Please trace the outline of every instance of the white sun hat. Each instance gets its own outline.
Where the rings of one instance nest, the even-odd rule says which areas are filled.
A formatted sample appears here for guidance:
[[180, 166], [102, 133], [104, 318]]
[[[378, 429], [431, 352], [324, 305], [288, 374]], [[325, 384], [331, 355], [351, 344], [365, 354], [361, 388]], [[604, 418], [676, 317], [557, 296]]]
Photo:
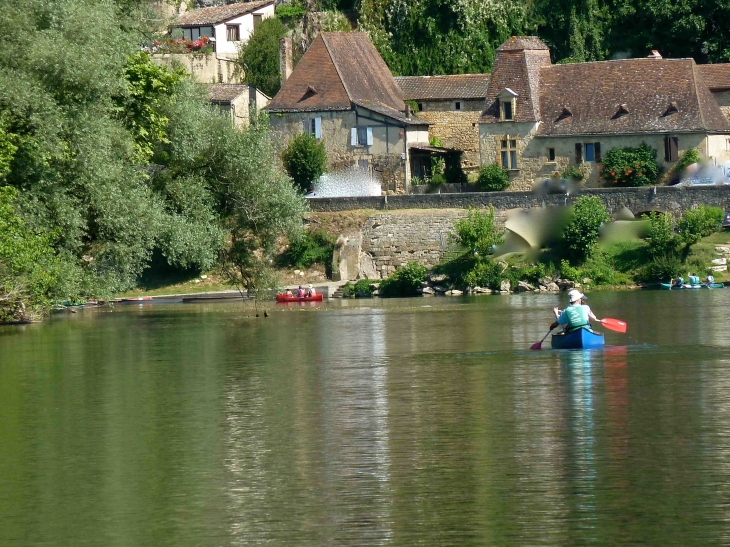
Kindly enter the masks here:
[[568, 295], [570, 303], [577, 301], [581, 299], [586, 299], [587, 297], [579, 291], [574, 289], [570, 291], [569, 291]]

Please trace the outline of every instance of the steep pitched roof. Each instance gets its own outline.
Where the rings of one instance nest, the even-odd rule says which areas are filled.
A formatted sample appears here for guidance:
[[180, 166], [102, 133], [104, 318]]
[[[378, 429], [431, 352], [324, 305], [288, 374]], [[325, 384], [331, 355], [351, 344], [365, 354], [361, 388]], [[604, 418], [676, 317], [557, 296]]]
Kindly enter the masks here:
[[394, 111], [393, 116], [402, 116], [405, 106], [399, 89], [389, 69], [366, 34], [357, 32], [347, 33], [321, 33], [314, 41], [292, 73], [267, 108], [273, 111], [309, 111], [350, 109], [353, 102], [365, 107], [376, 107], [384, 111]]
[[494, 123], [499, 122], [499, 107], [497, 97], [506, 87], [517, 93], [514, 122], [534, 122], [540, 119], [539, 102], [540, 68], [550, 65], [550, 56], [548, 47], [537, 37], [529, 36], [527, 37], [512, 37], [498, 48], [490, 79], [485, 102], [485, 109], [480, 119], [480, 123]]
[[693, 59], [628, 59], [622, 60], [548, 66], [540, 69], [540, 102], [541, 122], [538, 135], [611, 134], [653, 132], [730, 131], [730, 125], [702, 79], [698, 76]]
[[221, 103], [229, 103], [244, 93], [248, 94], [249, 90], [249, 86], [244, 84], [225, 84], [219, 83], [217, 84], [211, 84], [208, 88], [208, 100], [212, 102]]
[[698, 65], [697, 70], [700, 75], [709, 89], [715, 91], [726, 90], [730, 90], [730, 63], [723, 63], [721, 64]]
[[395, 77], [395, 81], [401, 89], [405, 100], [440, 100], [461, 99], [474, 100], [486, 98], [490, 74], [464, 74], [462, 75], [432, 76], [407, 76]]
[[177, 26], [182, 27], [208, 25], [212, 25], [224, 22], [236, 17], [252, 12], [263, 7], [274, 3], [274, 0], [262, 0], [258, 1], [223, 5], [193, 10], [180, 15], [177, 21]]

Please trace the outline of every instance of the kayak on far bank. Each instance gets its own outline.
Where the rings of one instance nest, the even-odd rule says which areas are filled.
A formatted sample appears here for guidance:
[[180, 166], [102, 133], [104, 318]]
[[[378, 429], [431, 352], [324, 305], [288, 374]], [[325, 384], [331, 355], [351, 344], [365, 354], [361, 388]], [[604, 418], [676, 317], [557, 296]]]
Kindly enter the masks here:
[[725, 286], [721, 283], [712, 283], [708, 285], [704, 284], [696, 285], [683, 284], [680, 288], [670, 283], [661, 283], [660, 285], [662, 290], [669, 290], [692, 289], [698, 289], [702, 288], [711, 289], [721, 289]]

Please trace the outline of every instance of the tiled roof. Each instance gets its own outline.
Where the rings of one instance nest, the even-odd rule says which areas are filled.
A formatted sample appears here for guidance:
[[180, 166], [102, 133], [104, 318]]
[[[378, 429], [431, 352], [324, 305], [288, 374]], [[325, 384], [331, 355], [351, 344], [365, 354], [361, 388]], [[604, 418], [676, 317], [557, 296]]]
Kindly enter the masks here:
[[438, 100], [461, 99], [482, 99], [486, 97], [490, 74], [465, 74], [463, 75], [433, 76], [403, 76], [394, 78], [402, 90], [404, 100]]
[[405, 106], [400, 91], [387, 66], [365, 33], [353, 32], [349, 33], [321, 33], [314, 41], [267, 109], [274, 111], [297, 111], [342, 110], [350, 109], [353, 102], [368, 108], [382, 107], [391, 111], [405, 111]]
[[177, 21], [177, 26], [181, 27], [192, 26], [211, 25], [227, 21], [231, 19], [251, 12], [263, 7], [274, 3], [274, 0], [260, 0], [260, 1], [237, 3], [193, 10], [180, 15]]
[[[702, 79], [697, 74], [697, 67], [692, 59], [630, 59], [625, 60], [556, 65], [540, 68], [540, 103], [541, 121], [539, 135], [612, 134], [653, 132], [730, 131], [730, 125]], [[566, 115], [566, 107], [570, 114]]]
[[364, 103], [354, 102], [354, 104], [372, 111], [379, 114], [392, 118], [406, 125], [432, 125], [432, 123], [414, 115], [410, 118], [405, 117], [404, 112], [392, 109], [384, 106], [371, 103]]
[[228, 103], [244, 93], [248, 94], [248, 85], [238, 84], [219, 84], [211, 84], [208, 89], [208, 97], [209, 101], [214, 102]]
[[485, 110], [480, 119], [480, 123], [495, 123], [499, 121], [499, 107], [497, 97], [501, 92], [508, 88], [516, 93], [516, 110], [514, 114], [514, 122], [534, 122], [540, 118], [539, 103], [540, 67], [550, 66], [550, 56], [548, 48], [539, 39], [532, 37], [513, 37], [498, 49], [488, 87], [485, 103]]
[[730, 63], [723, 63], [721, 64], [698, 65], [697, 70], [707, 86], [712, 90], [730, 90]]

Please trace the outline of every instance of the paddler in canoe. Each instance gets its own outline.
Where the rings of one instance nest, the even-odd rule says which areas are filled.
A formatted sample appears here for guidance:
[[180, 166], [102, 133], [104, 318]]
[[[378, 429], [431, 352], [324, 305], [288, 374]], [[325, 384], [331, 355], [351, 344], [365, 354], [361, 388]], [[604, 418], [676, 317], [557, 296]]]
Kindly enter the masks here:
[[549, 327], [551, 331], [562, 325], [564, 328], [564, 332], [569, 333], [581, 328], [586, 327], [590, 329], [590, 321], [600, 322], [593, 313], [589, 306], [583, 303], [587, 297], [578, 290], [574, 289], [568, 292], [569, 301], [569, 305], [561, 312], [556, 306], [553, 310], [557, 320]]

